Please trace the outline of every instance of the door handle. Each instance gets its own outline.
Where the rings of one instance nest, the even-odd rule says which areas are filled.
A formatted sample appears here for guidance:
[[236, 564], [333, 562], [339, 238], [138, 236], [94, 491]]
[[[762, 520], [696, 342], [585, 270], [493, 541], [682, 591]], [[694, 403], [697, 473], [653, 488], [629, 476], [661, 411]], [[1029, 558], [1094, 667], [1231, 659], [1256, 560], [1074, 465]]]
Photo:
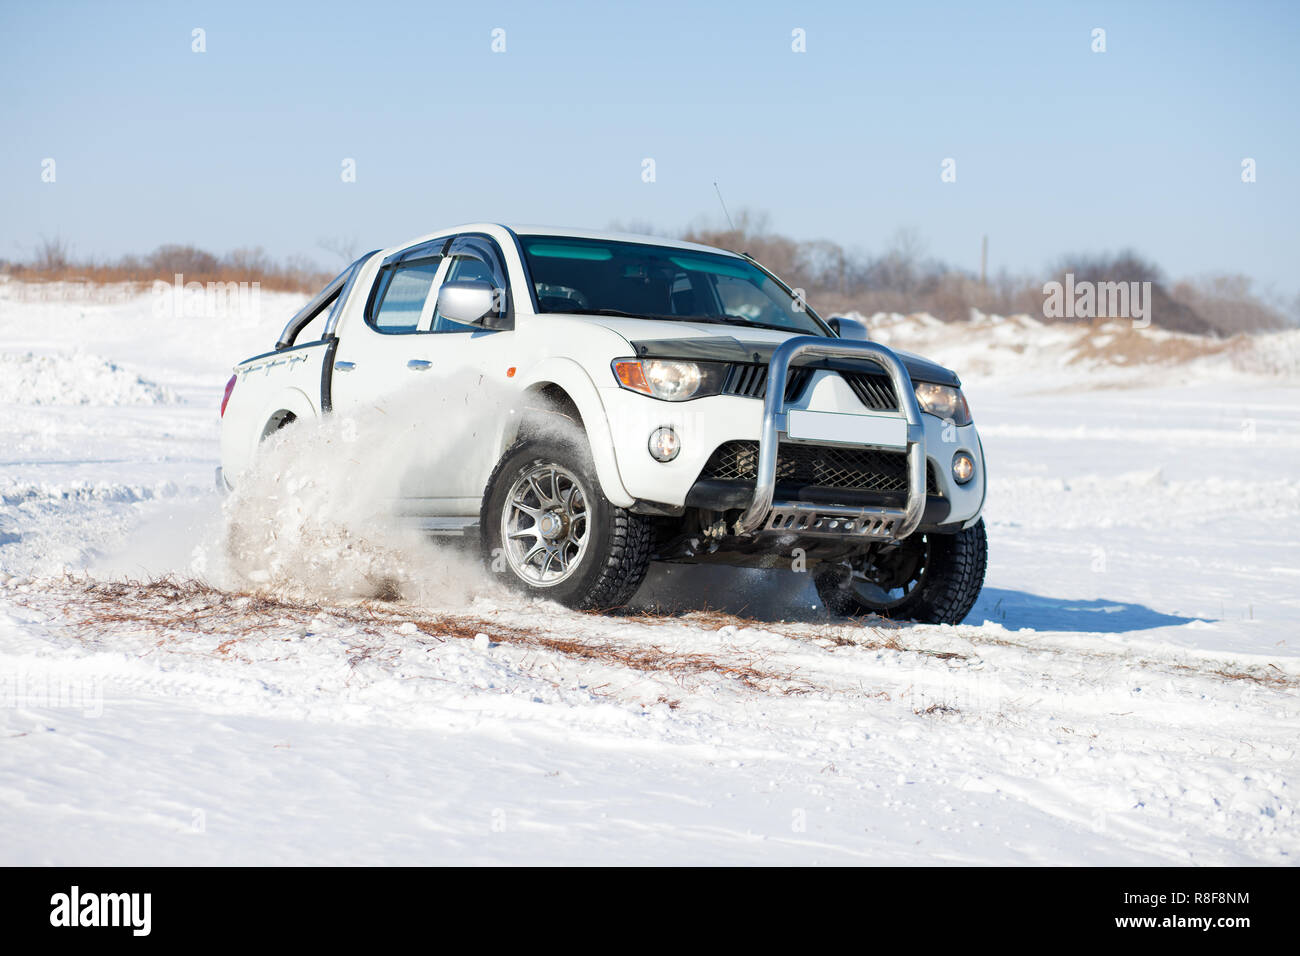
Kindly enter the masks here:
[[355, 363], [347, 361], [337, 361], [333, 364], [336, 371], [345, 372], [352, 371], [355, 367]]
[[411, 370], [421, 371], [426, 370], [431, 367], [432, 363], [430, 361], [417, 359], [412, 359], [407, 362], [407, 368]]

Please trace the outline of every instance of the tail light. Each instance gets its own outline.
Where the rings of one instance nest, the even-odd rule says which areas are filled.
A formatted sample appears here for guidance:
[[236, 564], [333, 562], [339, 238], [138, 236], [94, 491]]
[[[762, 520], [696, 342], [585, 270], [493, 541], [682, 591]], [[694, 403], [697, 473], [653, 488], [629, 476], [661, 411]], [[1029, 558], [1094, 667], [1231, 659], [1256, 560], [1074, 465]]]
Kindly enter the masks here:
[[237, 381], [237, 375], [233, 375], [226, 384], [223, 397], [220, 408], [221, 417], [223, 417]]

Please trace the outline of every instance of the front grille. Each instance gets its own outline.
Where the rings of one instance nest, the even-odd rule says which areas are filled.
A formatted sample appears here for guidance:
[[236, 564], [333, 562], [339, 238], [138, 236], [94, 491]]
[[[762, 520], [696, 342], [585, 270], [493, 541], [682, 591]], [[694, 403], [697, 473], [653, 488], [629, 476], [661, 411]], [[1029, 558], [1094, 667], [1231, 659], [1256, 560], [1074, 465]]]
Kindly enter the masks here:
[[[761, 399], [765, 397], [769, 366], [765, 364], [737, 363], [731, 366], [722, 390], [724, 394]], [[785, 399], [788, 403], [798, 398], [811, 376], [813, 370], [803, 367], [795, 367], [788, 370]]]
[[888, 375], [857, 372], [840, 372], [842, 376], [860, 400], [867, 408], [880, 411], [897, 410], [898, 404], [892, 381]]
[[[908, 489], [906, 453], [861, 448], [783, 443], [778, 450], [776, 477], [778, 485], [808, 486], [883, 493], [906, 493]], [[718, 447], [708, 461], [700, 477], [706, 479], [757, 481], [758, 444], [754, 441], [730, 441]], [[927, 467], [927, 493], [938, 494], [937, 484], [932, 468]]]
[[[865, 407], [877, 411], [895, 411], [898, 406], [892, 382], [887, 374], [867, 372], [839, 371], [841, 375]], [[765, 397], [769, 368], [766, 364], [736, 363], [731, 366], [722, 390], [724, 394], [761, 399]], [[816, 369], [802, 366], [788, 369], [785, 397], [786, 402], [795, 401], [802, 393]]]

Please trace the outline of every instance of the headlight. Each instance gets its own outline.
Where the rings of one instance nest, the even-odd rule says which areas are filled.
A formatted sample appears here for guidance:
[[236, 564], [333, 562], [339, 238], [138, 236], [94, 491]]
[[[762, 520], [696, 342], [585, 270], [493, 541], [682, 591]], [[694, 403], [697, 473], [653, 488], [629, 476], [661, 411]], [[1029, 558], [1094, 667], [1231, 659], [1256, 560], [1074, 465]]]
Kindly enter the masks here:
[[972, 417], [966, 399], [959, 388], [928, 383], [917, 383], [915, 387], [915, 394], [921, 410], [945, 420], [950, 420], [958, 426], [971, 425]]
[[726, 376], [726, 365], [718, 363], [701, 363], [671, 360], [647, 359], [643, 360], [618, 360], [613, 363], [613, 371], [620, 384], [625, 388], [666, 401], [682, 401], [719, 394]]

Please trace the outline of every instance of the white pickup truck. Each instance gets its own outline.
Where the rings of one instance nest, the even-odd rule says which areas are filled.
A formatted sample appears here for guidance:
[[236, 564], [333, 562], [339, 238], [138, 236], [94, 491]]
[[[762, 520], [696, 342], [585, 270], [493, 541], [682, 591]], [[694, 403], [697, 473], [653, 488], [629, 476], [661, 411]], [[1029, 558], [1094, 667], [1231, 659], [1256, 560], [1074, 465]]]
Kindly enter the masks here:
[[[846, 319], [822, 320], [784, 283], [748, 256], [685, 242], [566, 229], [475, 224], [448, 229], [359, 258], [291, 319], [273, 350], [240, 362], [223, 398], [221, 486], [233, 489], [265, 438], [291, 422], [382, 407], [398, 390], [429, 389], [449, 406], [491, 415], [450, 464], [408, 478], [399, 507], [434, 528], [478, 535], [489, 569], [523, 590], [579, 608], [614, 609], [631, 599], [652, 561], [808, 569], [827, 608], [841, 614], [874, 613], [929, 622], [959, 623], [968, 613], [982, 586], [988, 551], [981, 511], [986, 484], [982, 447], [956, 374], [931, 362], [869, 341], [862, 324]], [[430, 414], [429, 435], [451, 424]], [[505, 403], [480, 401], [489, 391], [512, 397]]]

